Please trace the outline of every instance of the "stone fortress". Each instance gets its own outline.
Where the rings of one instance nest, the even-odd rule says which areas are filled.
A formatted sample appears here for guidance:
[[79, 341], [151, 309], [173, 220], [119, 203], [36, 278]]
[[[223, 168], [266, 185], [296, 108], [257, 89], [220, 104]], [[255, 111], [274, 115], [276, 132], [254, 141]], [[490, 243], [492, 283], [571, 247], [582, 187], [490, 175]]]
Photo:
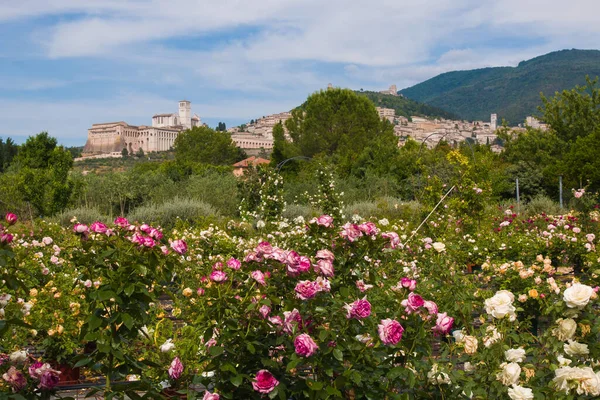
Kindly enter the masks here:
[[191, 102], [183, 99], [179, 104], [179, 109], [178, 113], [157, 114], [152, 117], [152, 126], [134, 126], [122, 121], [114, 122], [93, 124], [88, 131], [88, 138], [83, 150], [82, 157], [87, 158], [121, 157], [123, 149], [127, 149], [128, 154], [136, 154], [140, 149], [145, 153], [150, 152], [167, 151], [171, 149], [179, 133], [185, 130], [202, 124], [199, 116], [191, 113]]

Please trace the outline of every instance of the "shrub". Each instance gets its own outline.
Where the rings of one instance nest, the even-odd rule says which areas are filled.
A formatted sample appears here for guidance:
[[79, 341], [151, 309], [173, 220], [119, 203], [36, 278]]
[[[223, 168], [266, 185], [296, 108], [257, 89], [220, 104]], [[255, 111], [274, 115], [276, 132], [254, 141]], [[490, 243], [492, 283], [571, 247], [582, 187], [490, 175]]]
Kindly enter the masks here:
[[285, 218], [292, 220], [301, 215], [307, 221], [312, 218], [321, 215], [321, 211], [315, 208], [308, 205], [291, 204], [286, 206], [286, 208], [282, 215]]
[[206, 217], [213, 218], [219, 215], [213, 206], [204, 202], [193, 199], [181, 198], [176, 198], [169, 202], [158, 205], [145, 205], [137, 208], [127, 216], [131, 221], [135, 221], [156, 224], [166, 228], [173, 228], [179, 219], [180, 220], [191, 223]]
[[554, 201], [548, 197], [544, 195], [537, 195], [528, 202], [525, 207], [524, 213], [529, 216], [532, 216], [543, 212], [550, 215], [557, 215], [561, 214], [561, 210], [559, 204]]
[[417, 222], [423, 210], [422, 205], [417, 201], [412, 201], [404, 202], [399, 199], [392, 197], [384, 197], [373, 201], [363, 201], [354, 203], [345, 207], [345, 213], [347, 217], [357, 214], [364, 218], [368, 218], [372, 217], [394, 219], [402, 219], [408, 221]]
[[96, 221], [107, 222], [111, 219], [107, 216], [102, 214], [98, 209], [94, 208], [82, 207], [77, 207], [79, 208], [68, 209], [57, 215], [54, 218], [58, 223], [64, 226], [71, 226], [72, 224], [71, 220], [76, 217], [78, 222], [86, 224], [90, 224]]

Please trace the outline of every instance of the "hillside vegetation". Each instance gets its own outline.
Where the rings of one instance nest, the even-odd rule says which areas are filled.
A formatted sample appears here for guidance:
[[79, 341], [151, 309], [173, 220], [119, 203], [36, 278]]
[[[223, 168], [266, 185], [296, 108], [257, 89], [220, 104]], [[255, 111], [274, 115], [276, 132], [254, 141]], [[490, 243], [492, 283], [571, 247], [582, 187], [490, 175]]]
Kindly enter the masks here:
[[390, 108], [394, 109], [397, 115], [403, 116], [408, 118], [411, 116], [434, 117], [439, 117], [447, 119], [460, 119], [457, 115], [435, 106], [418, 102], [402, 96], [396, 96], [368, 91], [358, 91], [355, 93], [367, 97], [374, 103], [376, 107]]
[[522, 62], [516, 67], [498, 67], [445, 73], [406, 89], [400, 91], [405, 97], [458, 114], [464, 119], [475, 120], [489, 120], [490, 114], [495, 113], [513, 125], [523, 122], [527, 115], [537, 115], [537, 107], [541, 105], [540, 92], [549, 97], [560, 91], [585, 84], [586, 74], [593, 78], [600, 75], [600, 50], [564, 50], [551, 53]]

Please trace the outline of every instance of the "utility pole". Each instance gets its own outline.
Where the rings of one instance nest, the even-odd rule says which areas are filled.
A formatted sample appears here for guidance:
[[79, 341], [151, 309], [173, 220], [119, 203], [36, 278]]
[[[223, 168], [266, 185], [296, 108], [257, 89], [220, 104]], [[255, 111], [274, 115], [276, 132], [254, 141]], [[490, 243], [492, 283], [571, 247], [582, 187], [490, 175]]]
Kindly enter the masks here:
[[560, 175], [559, 178], [559, 197], [560, 207], [562, 210], [563, 206], [563, 188], [562, 179], [562, 175]]
[[519, 180], [520, 179], [516, 178], [516, 198], [518, 210], [520, 211], [520, 197], [519, 184]]

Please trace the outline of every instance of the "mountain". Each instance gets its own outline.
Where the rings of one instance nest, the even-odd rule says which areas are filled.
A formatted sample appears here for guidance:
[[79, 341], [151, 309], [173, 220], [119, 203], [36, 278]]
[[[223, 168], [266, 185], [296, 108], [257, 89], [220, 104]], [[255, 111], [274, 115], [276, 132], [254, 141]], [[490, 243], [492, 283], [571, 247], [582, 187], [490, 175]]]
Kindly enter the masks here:
[[578, 50], [574, 49], [554, 52], [521, 62], [517, 67], [497, 67], [444, 73], [414, 86], [401, 90], [400, 93], [411, 99], [455, 113], [465, 119], [488, 121], [492, 113], [498, 114], [499, 119], [505, 119], [512, 125], [524, 122], [526, 116], [539, 114], [537, 107], [541, 105], [540, 92], [547, 97], [553, 96], [555, 92], [573, 88], [577, 85], [584, 85], [586, 74], [593, 78], [600, 75], [600, 50]]
[[376, 107], [389, 108], [394, 109], [397, 115], [410, 118], [410, 116], [435, 117], [439, 117], [447, 119], [460, 119], [457, 115], [446, 111], [440, 108], [430, 105], [421, 103], [402, 96], [397, 96], [368, 91], [354, 91], [359, 95], [367, 97], [374, 103]]

